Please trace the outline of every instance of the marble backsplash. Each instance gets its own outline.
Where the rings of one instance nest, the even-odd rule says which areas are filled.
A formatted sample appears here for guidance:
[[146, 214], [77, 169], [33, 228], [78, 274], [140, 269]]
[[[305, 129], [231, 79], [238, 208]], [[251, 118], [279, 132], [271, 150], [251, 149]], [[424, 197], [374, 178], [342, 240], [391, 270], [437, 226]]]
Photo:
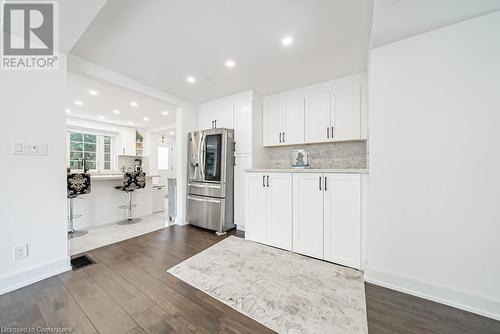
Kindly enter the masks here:
[[265, 151], [268, 157], [268, 166], [265, 168], [290, 168], [290, 153], [292, 150], [303, 149], [309, 151], [309, 162], [311, 168], [320, 168], [359, 169], [368, 168], [368, 160], [367, 141], [352, 141], [348, 142], [325, 143], [317, 144], [308, 144], [293, 146], [289, 146], [266, 148]]

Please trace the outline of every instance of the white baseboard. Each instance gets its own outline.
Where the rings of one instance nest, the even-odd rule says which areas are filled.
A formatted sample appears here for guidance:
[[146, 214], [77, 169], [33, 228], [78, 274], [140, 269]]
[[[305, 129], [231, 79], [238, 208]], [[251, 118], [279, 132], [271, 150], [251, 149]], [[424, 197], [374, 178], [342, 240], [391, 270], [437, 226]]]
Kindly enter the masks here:
[[479, 295], [445, 286], [423, 281], [410, 277], [402, 276], [397, 274], [366, 268], [364, 274], [365, 281], [371, 283], [419, 297], [447, 305], [470, 312], [497, 320], [500, 320], [500, 301], [485, 296]]
[[0, 277], [0, 295], [4, 294], [29, 285], [42, 280], [69, 270], [71, 269], [70, 261], [70, 257], [64, 257], [64, 258], [40, 265], [32, 267], [28, 269], [5, 276]]

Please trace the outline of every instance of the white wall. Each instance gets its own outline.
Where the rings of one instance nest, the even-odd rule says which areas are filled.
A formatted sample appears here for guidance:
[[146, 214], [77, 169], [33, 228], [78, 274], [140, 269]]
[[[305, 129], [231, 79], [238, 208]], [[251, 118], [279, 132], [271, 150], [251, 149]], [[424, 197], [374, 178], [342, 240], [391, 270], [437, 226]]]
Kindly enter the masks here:
[[[60, 68], [56, 71], [8, 71], [0, 70], [0, 99], [2, 120], [0, 124], [0, 173], [2, 177], [0, 195], [0, 294], [69, 269], [66, 210], [66, 116], [61, 92], [65, 90], [66, 70], [66, 58], [59, 54]], [[48, 144], [48, 156], [11, 155], [13, 140], [29, 144]], [[28, 258], [13, 262], [13, 246], [29, 244], [29, 254]]]
[[498, 205], [500, 190], [500, 143], [498, 138], [500, 126], [500, 11], [407, 39], [373, 50], [370, 59], [369, 85], [370, 93], [370, 151], [369, 214], [367, 244], [367, 280], [500, 319], [500, 210]]

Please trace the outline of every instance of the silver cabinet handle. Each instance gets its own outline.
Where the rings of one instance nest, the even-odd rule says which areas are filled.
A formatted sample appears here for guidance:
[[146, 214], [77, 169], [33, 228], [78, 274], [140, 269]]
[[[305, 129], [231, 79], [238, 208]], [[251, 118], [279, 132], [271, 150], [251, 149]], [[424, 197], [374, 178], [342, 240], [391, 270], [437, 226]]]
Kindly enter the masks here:
[[262, 184], [264, 188], [265, 186], [265, 175], [263, 175], [263, 179]]
[[283, 144], [286, 140], [285, 139], [285, 132], [283, 132]]
[[214, 121], [215, 126], [215, 130], [217, 127], [217, 120]]
[[214, 121], [210, 122], [212, 123], [211, 128], [214, 129]]
[[327, 138], [330, 138], [330, 134], [329, 136], [330, 130], [328, 126], [327, 129]]
[[325, 175], [324, 184], [324, 190], [327, 191], [327, 178]]
[[269, 187], [269, 175], [267, 175], [267, 187]]
[[320, 175], [319, 180], [319, 189], [321, 192], [322, 188], [322, 178]]
[[281, 137], [282, 133], [280, 131], [279, 136], [279, 143], [283, 142], [282, 141]]

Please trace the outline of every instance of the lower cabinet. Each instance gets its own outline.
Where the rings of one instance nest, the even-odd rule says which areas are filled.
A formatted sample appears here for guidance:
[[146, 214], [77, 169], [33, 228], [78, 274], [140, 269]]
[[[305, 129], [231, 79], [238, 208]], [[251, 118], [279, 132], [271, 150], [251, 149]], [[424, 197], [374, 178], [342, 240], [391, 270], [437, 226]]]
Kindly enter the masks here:
[[361, 262], [361, 174], [323, 173], [252, 173], [246, 173], [246, 220], [245, 233], [247, 239], [292, 251], [305, 255], [359, 269]]
[[289, 173], [248, 173], [246, 179], [246, 216], [245, 235], [246, 239], [255, 241], [288, 250], [292, 250], [292, 175]]
[[324, 205], [322, 185], [322, 180], [323, 174], [311, 173], [306, 173], [300, 174], [298, 173], [293, 175], [293, 251], [302, 254], [318, 258], [323, 258], [323, 232], [324, 228], [323, 223]]
[[324, 183], [326, 184], [324, 190], [324, 252], [323, 257], [325, 260], [360, 269], [361, 261], [361, 175], [357, 174], [324, 174]]

